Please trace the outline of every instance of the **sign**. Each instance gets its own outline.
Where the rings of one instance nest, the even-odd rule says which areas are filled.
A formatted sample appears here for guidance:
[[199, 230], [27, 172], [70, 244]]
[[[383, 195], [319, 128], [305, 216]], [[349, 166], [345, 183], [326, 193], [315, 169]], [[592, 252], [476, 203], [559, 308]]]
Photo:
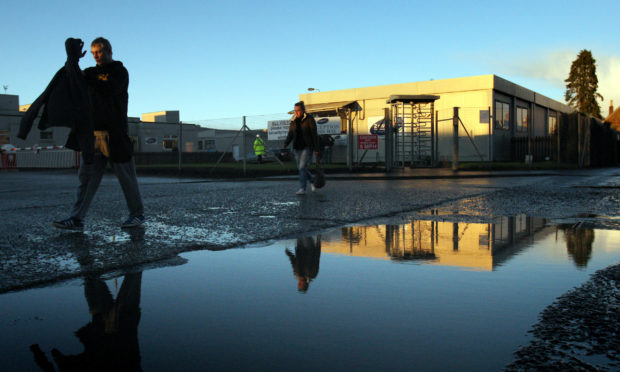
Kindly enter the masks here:
[[285, 140], [289, 130], [290, 122], [289, 120], [274, 120], [272, 121], [268, 121], [268, 140], [272, 141], [273, 140]]
[[479, 113], [480, 118], [479, 122], [482, 124], [488, 124], [490, 121], [490, 115], [489, 110], [480, 110], [480, 115]]
[[319, 136], [324, 134], [331, 135], [336, 135], [341, 133], [341, 118], [337, 116], [333, 117], [324, 117], [315, 119], [317, 126], [317, 132]]
[[[317, 135], [337, 135], [341, 133], [341, 120], [339, 116], [334, 117], [314, 118], [317, 126]], [[285, 140], [289, 130], [290, 122], [289, 120], [274, 120], [272, 121], [268, 121], [268, 140]]]
[[158, 141], [156, 137], [147, 137], [145, 140], [145, 144], [152, 145], [157, 144]]
[[377, 150], [378, 148], [378, 135], [358, 135], [358, 149], [361, 150]]
[[367, 121], [368, 127], [368, 132], [372, 134], [382, 135], [386, 135], [385, 134], [384, 116], [370, 116], [372, 117], [368, 117]]

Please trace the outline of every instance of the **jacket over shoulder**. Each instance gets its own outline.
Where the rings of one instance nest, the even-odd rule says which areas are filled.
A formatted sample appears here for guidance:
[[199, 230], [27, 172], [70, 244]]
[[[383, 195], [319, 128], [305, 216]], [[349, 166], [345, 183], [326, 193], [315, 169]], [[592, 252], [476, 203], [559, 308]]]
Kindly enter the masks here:
[[21, 139], [26, 139], [37, 117], [41, 111], [41, 117], [38, 124], [38, 129], [43, 130], [53, 127], [70, 127], [71, 131], [66, 147], [83, 153], [86, 162], [92, 162], [94, 154], [94, 128], [92, 118], [92, 114], [87, 92], [86, 82], [77, 62], [82, 55], [81, 50], [84, 43], [79, 39], [68, 38], [65, 42], [65, 47], [67, 54], [67, 59], [64, 66], [58, 70], [44, 91], [33, 103], [21, 119], [19, 131], [17, 137]]

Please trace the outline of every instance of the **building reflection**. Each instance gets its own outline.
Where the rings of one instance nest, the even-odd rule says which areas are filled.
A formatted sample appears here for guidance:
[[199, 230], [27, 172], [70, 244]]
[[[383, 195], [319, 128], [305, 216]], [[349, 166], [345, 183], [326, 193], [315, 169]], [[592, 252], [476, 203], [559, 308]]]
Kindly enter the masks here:
[[[138, 325], [141, 313], [140, 306], [142, 272], [127, 273], [123, 279], [122, 283], [115, 300], [106, 283], [99, 277], [87, 277], [84, 282], [85, 294], [91, 316], [91, 321], [76, 331], [75, 335], [84, 346], [84, 351], [76, 355], [66, 355], [56, 348], [50, 352], [59, 371], [141, 371], [141, 360], [138, 339]], [[30, 347], [38, 366], [44, 371], [55, 371], [54, 365], [49, 361], [45, 353], [35, 344]]]
[[295, 252], [293, 253], [288, 249], [284, 250], [289, 259], [295, 276], [298, 282], [298, 291], [305, 293], [309, 288], [310, 282], [318, 276], [321, 250], [321, 235], [314, 237], [303, 237], [296, 240]]
[[528, 242], [536, 232], [544, 228], [546, 220], [521, 215], [512, 217], [499, 217], [491, 224], [447, 222], [430, 220], [414, 220], [402, 225], [386, 225], [345, 227], [340, 232], [325, 236], [322, 247], [323, 251], [329, 253], [397, 260], [422, 260], [432, 264], [456, 266], [485, 270], [490, 270], [516, 253], [523, 247], [522, 242]]

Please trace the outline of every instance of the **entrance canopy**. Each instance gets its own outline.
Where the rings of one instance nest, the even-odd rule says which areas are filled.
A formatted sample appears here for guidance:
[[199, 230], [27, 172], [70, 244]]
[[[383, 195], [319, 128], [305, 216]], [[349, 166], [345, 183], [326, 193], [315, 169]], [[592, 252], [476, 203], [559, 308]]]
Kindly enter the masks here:
[[431, 95], [391, 95], [386, 102], [391, 104], [396, 102], [409, 103], [431, 103], [440, 98], [439, 96]]
[[[305, 105], [307, 113], [328, 113], [333, 112], [337, 113], [343, 109], [350, 108], [356, 111], [357, 105], [357, 101], [343, 101], [339, 102], [334, 102], [314, 104], [309, 104]], [[295, 112], [290, 110], [289, 114], [293, 114]]]

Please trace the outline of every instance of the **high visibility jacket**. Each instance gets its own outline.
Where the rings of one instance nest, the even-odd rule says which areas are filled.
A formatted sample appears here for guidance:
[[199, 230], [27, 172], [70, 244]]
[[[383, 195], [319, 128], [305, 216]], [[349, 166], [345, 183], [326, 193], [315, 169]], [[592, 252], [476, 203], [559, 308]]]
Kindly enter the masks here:
[[256, 155], [263, 155], [265, 152], [265, 145], [264, 141], [260, 138], [256, 138], [256, 139], [254, 142], [253, 147]]

